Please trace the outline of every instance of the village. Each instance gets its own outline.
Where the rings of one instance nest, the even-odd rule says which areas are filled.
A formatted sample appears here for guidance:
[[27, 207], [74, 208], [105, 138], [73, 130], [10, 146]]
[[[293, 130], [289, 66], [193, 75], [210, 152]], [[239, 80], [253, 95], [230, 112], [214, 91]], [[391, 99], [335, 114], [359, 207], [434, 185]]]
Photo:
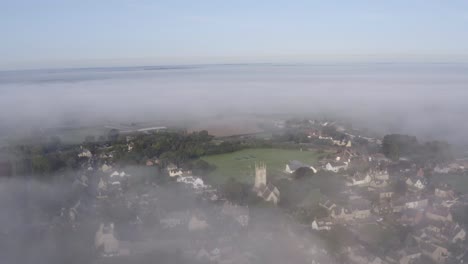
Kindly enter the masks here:
[[[114, 163], [115, 150], [108, 146], [92, 151], [82, 145], [77, 155], [82, 162], [82, 171], [73, 181], [73, 189], [82, 194], [67, 208], [62, 209], [55, 223], [79, 232], [83, 223], [90, 215], [100, 221], [95, 231], [94, 248], [98, 254], [97, 263], [112, 263], [117, 259], [126, 259], [156, 250], [171, 252], [193, 263], [261, 263], [270, 261], [286, 263], [371, 263], [375, 264], [392, 263], [463, 263], [467, 257], [465, 223], [458, 222], [454, 212], [468, 205], [468, 198], [448, 184], [431, 182], [431, 176], [464, 172], [466, 164], [461, 161], [452, 161], [438, 164], [414, 162], [405, 157], [391, 160], [380, 151], [369, 153], [356, 146], [363, 142], [376, 147], [384, 144], [381, 139], [358, 135], [329, 122], [303, 124], [278, 122], [274, 124], [280, 129], [292, 128], [306, 131], [307, 144], [299, 144], [300, 148], [320, 148], [325, 154], [314, 165], [291, 159], [282, 165], [283, 171], [272, 176], [266, 163], [261, 160], [252, 161], [251, 183], [246, 193], [253, 193], [252, 202], [243, 203], [230, 200], [222, 186], [212, 184], [202, 175], [156, 157], [146, 159], [142, 169], [133, 170]], [[286, 199], [284, 191], [278, 183], [279, 178], [294, 183], [300, 173], [302, 177], [335, 177], [343, 188], [335, 193], [321, 193], [316, 205], [308, 205], [322, 211], [304, 222], [296, 221], [292, 212], [283, 209], [282, 199]], [[151, 181], [140, 175], [153, 168], [160, 170], [159, 182]], [[126, 135], [126, 152], [135, 151], [134, 135]], [[330, 125], [339, 129], [330, 130]]]

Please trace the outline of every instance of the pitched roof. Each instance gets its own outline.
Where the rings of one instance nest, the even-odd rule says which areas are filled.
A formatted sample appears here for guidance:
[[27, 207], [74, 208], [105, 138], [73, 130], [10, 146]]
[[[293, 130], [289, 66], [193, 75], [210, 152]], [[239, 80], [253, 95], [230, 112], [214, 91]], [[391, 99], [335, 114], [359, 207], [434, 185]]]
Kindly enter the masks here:
[[440, 216], [444, 217], [448, 217], [451, 214], [449, 209], [444, 207], [439, 207], [435, 208], [429, 208], [428, 211], [429, 213]]
[[274, 194], [275, 196], [279, 196], [279, 191], [273, 184], [269, 183], [266, 183], [268, 184], [260, 188], [261, 196], [265, 199], [269, 199], [267, 198], [271, 195], [269, 194]]
[[361, 199], [355, 199], [350, 201], [350, 206], [352, 209], [353, 210], [366, 210], [371, 208], [371, 202], [365, 199], [359, 198]]
[[420, 245], [421, 249], [424, 251], [432, 253], [433, 252], [437, 249], [437, 246], [431, 243], [421, 242]]

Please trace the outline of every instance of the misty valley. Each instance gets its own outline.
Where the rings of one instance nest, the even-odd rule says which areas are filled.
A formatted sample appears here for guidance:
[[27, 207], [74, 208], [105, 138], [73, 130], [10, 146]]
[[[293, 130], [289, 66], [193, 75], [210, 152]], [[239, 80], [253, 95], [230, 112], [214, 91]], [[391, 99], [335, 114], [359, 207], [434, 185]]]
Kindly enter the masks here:
[[[357, 129], [347, 120], [264, 117], [255, 126], [231, 122], [229, 126], [213, 123], [204, 130], [196, 131], [189, 127], [157, 124], [135, 123], [83, 128], [60, 128], [36, 131], [33, 135], [9, 142], [2, 149], [0, 164], [1, 182], [0, 201], [2, 205], [0, 253], [7, 262], [36, 263], [417, 263], [450, 263], [464, 258], [468, 204], [464, 180], [468, 175], [468, 161], [459, 150], [444, 140], [423, 141], [414, 136], [399, 134], [380, 135], [374, 131]], [[210, 135], [210, 130], [219, 135]]]
[[323, 1], [319, 0], [268, 1], [170, 0], [114, 0], [110, 1], [0, 0], [0, 264], [468, 264], [468, 0]]

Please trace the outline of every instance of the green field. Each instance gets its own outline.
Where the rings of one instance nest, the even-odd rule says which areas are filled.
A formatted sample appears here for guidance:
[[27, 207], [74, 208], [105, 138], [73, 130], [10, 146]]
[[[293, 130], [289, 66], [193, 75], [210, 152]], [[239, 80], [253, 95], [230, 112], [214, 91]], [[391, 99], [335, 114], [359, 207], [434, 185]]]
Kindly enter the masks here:
[[316, 166], [319, 156], [316, 152], [310, 151], [291, 150], [283, 149], [246, 149], [239, 151], [225, 154], [205, 156], [206, 157], [201, 158], [211, 164], [215, 165], [217, 169], [208, 175], [209, 179], [212, 184], [223, 184], [228, 178], [233, 177], [243, 182], [249, 183], [253, 183], [253, 179], [255, 163], [264, 162], [267, 166], [267, 175], [270, 177], [283, 174], [286, 164], [291, 160], [298, 160], [304, 163]]

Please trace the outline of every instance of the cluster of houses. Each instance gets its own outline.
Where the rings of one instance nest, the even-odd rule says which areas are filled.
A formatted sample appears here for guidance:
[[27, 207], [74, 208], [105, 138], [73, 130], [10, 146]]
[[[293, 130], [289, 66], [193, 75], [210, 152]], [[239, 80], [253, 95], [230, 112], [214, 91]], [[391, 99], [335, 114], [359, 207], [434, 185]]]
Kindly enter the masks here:
[[[323, 169], [336, 172], [342, 172], [347, 188], [343, 194], [347, 195], [346, 204], [339, 203], [324, 197], [318, 205], [328, 212], [328, 217], [316, 219], [311, 223], [311, 229], [318, 231], [330, 231], [338, 225], [346, 226], [351, 231], [364, 224], [377, 225], [384, 229], [393, 226], [409, 227], [411, 231], [406, 239], [412, 241], [411, 249], [405, 244], [395, 252], [391, 251], [385, 255], [374, 254], [369, 250], [364, 250], [362, 245], [349, 247], [345, 253], [352, 263], [425, 263], [428, 259], [434, 263], [463, 263], [466, 254], [465, 249], [466, 231], [460, 223], [455, 222], [452, 213], [453, 209], [467, 204], [458, 197], [453, 189], [446, 184], [430, 185], [426, 173], [427, 169], [421, 168], [402, 169], [400, 172], [389, 174], [381, 157], [369, 157], [369, 163], [374, 165], [365, 172], [353, 172], [351, 175], [345, 171], [329, 169], [332, 163], [327, 163]], [[346, 162], [352, 162], [352, 158], [346, 155]], [[435, 172], [441, 173], [442, 168], [435, 168]], [[335, 161], [340, 161], [343, 157], [337, 157]], [[459, 249], [454, 253], [453, 248]], [[360, 236], [358, 231], [355, 236]]]
[[338, 139], [336, 139], [330, 136], [325, 135], [321, 134], [323, 133], [319, 130], [314, 129], [309, 131], [307, 137], [310, 139], [317, 139], [322, 140], [329, 141], [331, 145], [342, 147], [351, 148], [352, 146], [352, 142], [351, 140], [348, 136], [344, 136]]
[[[313, 231], [327, 232], [334, 229], [337, 225], [344, 226], [359, 237], [358, 227], [365, 225], [376, 225], [382, 229], [393, 228], [397, 226], [411, 228], [406, 239], [411, 246], [403, 242], [400, 249], [383, 252], [372, 251], [364, 244], [349, 245], [343, 252], [352, 263], [372, 263], [376, 264], [393, 263], [423, 263], [428, 259], [435, 263], [462, 263], [465, 258], [465, 250], [466, 230], [462, 224], [456, 222], [453, 216], [453, 209], [468, 204], [448, 185], [431, 185], [427, 175], [427, 168], [406, 168], [398, 172], [389, 173], [388, 166], [390, 162], [381, 154], [365, 156], [354, 151], [350, 141], [351, 135], [341, 140], [325, 137], [319, 132], [312, 132], [309, 137], [329, 140], [341, 150], [332, 158], [322, 160], [320, 168], [297, 161], [291, 161], [285, 165], [284, 173], [292, 175], [300, 168], [307, 168], [316, 173], [320, 169], [338, 174], [342, 177], [346, 190], [339, 195], [345, 196], [345, 203], [338, 199], [323, 197], [319, 204], [327, 213], [326, 217], [315, 219], [309, 224]], [[213, 213], [200, 210], [159, 211], [159, 226], [168, 232], [181, 230], [196, 234], [206, 233], [215, 228], [217, 222], [229, 223], [238, 230], [245, 230], [250, 224], [249, 207], [233, 204], [219, 197], [217, 190], [189, 171], [185, 171], [173, 164], [168, 164], [165, 169], [168, 176], [191, 191], [221, 205]], [[97, 198], [106, 198], [109, 193], [122, 191], [131, 176], [124, 171], [112, 167], [106, 160], [113, 158], [108, 156], [99, 157], [103, 164], [98, 169], [102, 173], [97, 185]], [[252, 255], [245, 252], [235, 252], [209, 243], [198, 248], [188, 250], [190, 255], [199, 260], [222, 263], [222, 259], [239, 257], [248, 263], [252, 261]], [[96, 234], [95, 245], [100, 248], [103, 256], [125, 255], [129, 253], [118, 240], [112, 223], [101, 224]], [[259, 162], [255, 167], [255, 174], [253, 191], [265, 201], [276, 205], [280, 200], [280, 191], [267, 177], [267, 169], [265, 164]], [[465, 168], [462, 162], [433, 167], [434, 173], [445, 174]], [[78, 177], [75, 184], [82, 186], [89, 186], [93, 180], [83, 175]], [[369, 167], [365, 170], [351, 170], [355, 164], [363, 160]], [[151, 199], [142, 195], [139, 202], [150, 204], [158, 203], [157, 198]], [[93, 155], [83, 148], [78, 157], [93, 160]], [[76, 207], [64, 212], [70, 218], [76, 218]], [[148, 159], [146, 166], [153, 166], [160, 163], [158, 159]], [[130, 152], [132, 146], [130, 140], [128, 147]]]

